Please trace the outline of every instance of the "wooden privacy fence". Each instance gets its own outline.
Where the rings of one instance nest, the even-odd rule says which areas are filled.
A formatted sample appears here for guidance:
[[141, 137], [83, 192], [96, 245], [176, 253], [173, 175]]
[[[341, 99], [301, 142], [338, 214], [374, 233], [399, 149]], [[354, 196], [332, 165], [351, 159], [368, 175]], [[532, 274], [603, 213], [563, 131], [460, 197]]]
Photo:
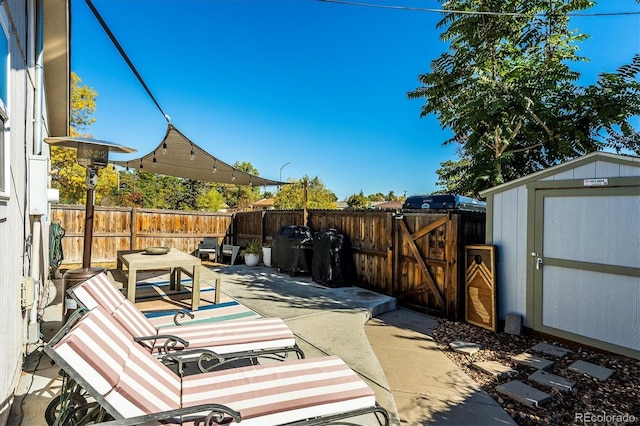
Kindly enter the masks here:
[[[308, 225], [313, 233], [329, 228], [335, 229], [350, 240], [359, 282], [364, 286], [395, 297], [403, 304], [426, 309], [445, 315], [452, 319], [464, 319], [465, 277], [465, 245], [485, 243], [485, 213], [458, 211], [454, 212], [430, 213], [417, 212], [398, 214], [388, 211], [361, 211], [311, 210], [308, 214]], [[235, 213], [231, 231], [235, 243], [241, 245], [252, 238], [262, 242], [271, 242], [272, 236], [283, 226], [303, 224], [303, 213], [299, 211], [270, 211]]]
[[[94, 228], [92, 248], [92, 262], [115, 262], [119, 250], [145, 249], [145, 247], [166, 246], [173, 247], [188, 253], [194, 252], [203, 237], [219, 237], [221, 240], [227, 236], [233, 215], [225, 213], [191, 212], [133, 208], [105, 207], [95, 206], [94, 211]], [[82, 263], [85, 210], [85, 206], [69, 205], [54, 205], [51, 212], [51, 223], [60, 223], [65, 230], [62, 246], [64, 254], [62, 265], [77, 264]]]
[[[485, 243], [485, 214], [472, 212], [412, 213], [397, 214], [390, 211], [364, 211], [310, 210], [308, 214], [308, 225], [314, 233], [329, 228], [335, 229], [350, 240], [359, 283], [364, 287], [396, 297], [403, 304], [439, 313], [453, 319], [464, 319], [465, 245]], [[251, 239], [270, 244], [273, 236], [282, 226], [303, 225], [304, 216], [302, 211], [278, 211], [274, 210], [234, 213], [185, 212], [148, 209], [95, 207], [92, 262], [115, 262], [117, 250], [140, 249], [151, 246], [171, 246], [189, 253], [194, 252], [202, 237], [217, 237], [225, 242], [243, 246]], [[55, 205], [52, 209], [52, 222], [60, 223], [66, 232], [62, 242], [64, 257], [63, 265], [81, 263], [84, 225], [84, 206]]]

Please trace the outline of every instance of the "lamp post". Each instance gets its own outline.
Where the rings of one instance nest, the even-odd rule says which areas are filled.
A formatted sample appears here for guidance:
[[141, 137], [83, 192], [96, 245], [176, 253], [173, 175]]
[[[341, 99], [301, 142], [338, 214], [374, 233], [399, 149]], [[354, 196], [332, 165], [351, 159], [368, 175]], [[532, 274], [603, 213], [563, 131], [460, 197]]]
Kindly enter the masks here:
[[[280, 182], [282, 182], [282, 172], [283, 168], [290, 164], [292, 164], [292, 162], [288, 162], [286, 163], [280, 167], [279, 183]], [[277, 187], [280, 188], [280, 187], [281, 186]]]
[[[87, 188], [85, 212], [85, 222], [83, 246], [83, 257], [82, 268], [67, 271], [63, 277], [65, 295], [69, 284], [79, 283], [105, 270], [103, 268], [91, 268], [91, 259], [93, 232], [94, 200], [94, 191], [97, 184], [97, 176], [98, 170], [107, 166], [109, 151], [125, 153], [137, 152], [136, 150], [111, 142], [87, 138], [75, 137], [50, 137], [43, 139], [46, 143], [57, 146], [77, 149], [77, 163], [86, 168], [86, 180]], [[65, 301], [65, 318], [67, 309], [73, 309], [72, 302]]]

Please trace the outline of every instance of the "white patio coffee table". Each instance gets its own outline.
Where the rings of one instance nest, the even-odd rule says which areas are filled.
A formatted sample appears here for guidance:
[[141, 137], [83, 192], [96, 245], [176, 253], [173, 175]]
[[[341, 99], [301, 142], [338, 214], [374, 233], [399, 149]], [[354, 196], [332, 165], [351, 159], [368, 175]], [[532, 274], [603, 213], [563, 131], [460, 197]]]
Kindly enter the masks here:
[[200, 302], [200, 272], [201, 260], [197, 257], [188, 254], [174, 248], [171, 248], [166, 254], [151, 254], [147, 253], [143, 250], [129, 250], [117, 252], [117, 269], [128, 275], [127, 284], [127, 298], [135, 304], [135, 298], [137, 271], [144, 270], [157, 270], [170, 269], [170, 289], [175, 290], [181, 290], [181, 273], [183, 272], [193, 278], [191, 310], [198, 310]]

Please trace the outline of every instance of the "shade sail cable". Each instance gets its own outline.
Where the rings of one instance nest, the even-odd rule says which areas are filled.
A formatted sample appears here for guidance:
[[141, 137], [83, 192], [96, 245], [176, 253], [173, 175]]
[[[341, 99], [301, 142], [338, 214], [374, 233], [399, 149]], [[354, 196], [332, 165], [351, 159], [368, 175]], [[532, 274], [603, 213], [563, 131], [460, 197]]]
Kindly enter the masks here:
[[170, 122], [170, 118], [163, 110], [155, 98], [128, 56], [114, 35], [93, 4], [91, 0], [85, 0], [94, 15], [104, 30], [127, 64], [151, 99], [167, 121]]
[[282, 185], [289, 183], [267, 179], [247, 173], [228, 164], [213, 156], [197, 145], [176, 128], [171, 122], [170, 117], [164, 112], [128, 56], [102, 17], [93, 4], [91, 0], [85, 0], [94, 15], [118, 51], [167, 122], [167, 131], [161, 143], [154, 150], [140, 158], [120, 161], [110, 161], [114, 164], [128, 168], [136, 168], [153, 173], [195, 180], [221, 183], [253, 186]]

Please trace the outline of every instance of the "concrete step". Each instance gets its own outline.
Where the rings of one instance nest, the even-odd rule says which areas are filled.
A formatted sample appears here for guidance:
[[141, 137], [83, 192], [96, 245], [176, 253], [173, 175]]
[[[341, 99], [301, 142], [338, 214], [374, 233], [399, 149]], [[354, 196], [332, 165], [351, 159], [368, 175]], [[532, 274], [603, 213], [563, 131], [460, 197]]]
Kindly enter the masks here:
[[594, 364], [585, 361], [579, 360], [569, 366], [568, 369], [571, 371], [580, 373], [588, 375], [602, 381], [606, 380], [613, 374], [614, 370]]
[[553, 361], [542, 358], [525, 352], [518, 355], [512, 356], [511, 359], [519, 365], [536, 368], [536, 369], [543, 370], [551, 367], [554, 363]]
[[481, 349], [480, 345], [476, 343], [463, 341], [459, 340], [455, 340], [449, 344], [450, 348], [456, 352], [461, 353], [468, 355], [471, 355], [477, 352]]
[[528, 378], [529, 380], [541, 385], [547, 387], [553, 388], [566, 393], [572, 392], [576, 390], [576, 383], [567, 379], [563, 377], [546, 372], [546, 371], [539, 370], [531, 374]]
[[519, 381], [515, 380], [503, 384], [496, 387], [496, 391], [527, 406], [534, 407], [538, 407], [552, 401], [552, 396], [535, 388]]
[[571, 352], [571, 350], [557, 346], [545, 343], [539, 343], [532, 347], [531, 350], [560, 358], [564, 357], [567, 354]]
[[484, 361], [480, 362], [476, 362], [472, 363], [473, 367], [484, 372], [492, 375], [496, 377], [506, 377], [515, 376], [519, 373], [517, 371], [496, 361]]

